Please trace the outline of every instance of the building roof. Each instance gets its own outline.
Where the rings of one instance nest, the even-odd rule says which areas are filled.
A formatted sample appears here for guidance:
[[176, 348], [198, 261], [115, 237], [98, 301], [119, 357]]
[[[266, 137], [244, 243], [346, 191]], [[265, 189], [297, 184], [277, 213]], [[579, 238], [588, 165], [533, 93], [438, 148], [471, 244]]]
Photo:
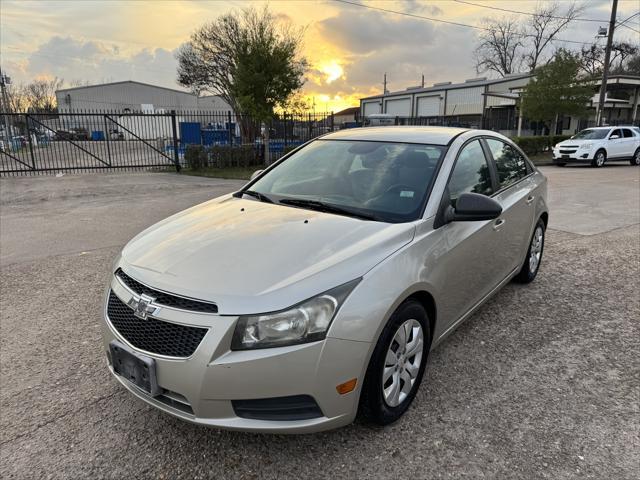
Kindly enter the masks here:
[[427, 92], [433, 92], [453, 89], [474, 87], [504, 83], [515, 80], [528, 78], [534, 76], [528, 73], [526, 74], [514, 74], [498, 79], [485, 79], [487, 78], [470, 79], [460, 83], [453, 83], [449, 82], [437, 83], [429, 87], [421, 88], [411, 88], [372, 96], [363, 98], [362, 100], [377, 99], [383, 97], [417, 94]]
[[188, 95], [195, 96], [191, 93], [187, 91], [183, 90], [174, 89], [156, 85], [130, 80], [124, 80], [126, 81], [121, 81], [98, 84], [90, 85], [86, 85], [77, 87], [73, 87], [62, 89], [57, 90], [56, 93], [60, 92], [64, 92], [73, 91], [92, 88], [98, 88], [106, 86], [120, 85], [125, 84], [135, 84], [155, 88]]
[[351, 115], [358, 113], [360, 110], [360, 106], [354, 106], [356, 107], [350, 107], [342, 110], [333, 114], [336, 116]]
[[399, 142], [441, 145], [446, 145], [456, 136], [468, 130], [463, 128], [442, 127], [434, 126], [383, 126], [379, 127], [367, 127], [342, 130], [328, 134], [322, 137], [322, 140], [344, 140], [394, 142]]

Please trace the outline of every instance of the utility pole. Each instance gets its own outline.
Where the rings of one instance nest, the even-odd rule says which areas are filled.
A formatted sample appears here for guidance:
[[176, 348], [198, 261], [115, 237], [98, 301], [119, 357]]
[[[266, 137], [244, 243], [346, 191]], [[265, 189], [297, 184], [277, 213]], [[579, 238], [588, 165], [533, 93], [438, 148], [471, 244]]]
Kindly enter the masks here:
[[424, 88], [424, 74], [422, 74], [421, 83], [421, 87]]
[[610, 19], [608, 35], [606, 47], [602, 82], [600, 87], [597, 117], [597, 126], [602, 126], [603, 120], [603, 112], [609, 72], [609, 67], [612, 44], [616, 19], [618, 0], [613, 0], [611, 15]]
[[384, 96], [387, 92], [387, 75], [385, 71], [384, 75], [383, 86], [383, 94]]

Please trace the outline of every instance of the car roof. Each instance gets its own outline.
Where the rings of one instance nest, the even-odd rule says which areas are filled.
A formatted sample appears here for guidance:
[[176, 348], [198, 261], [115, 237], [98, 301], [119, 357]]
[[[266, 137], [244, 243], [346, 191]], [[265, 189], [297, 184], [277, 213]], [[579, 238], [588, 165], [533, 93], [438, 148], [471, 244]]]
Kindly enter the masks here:
[[321, 140], [350, 140], [392, 142], [401, 142], [440, 145], [447, 145], [456, 137], [470, 129], [463, 128], [428, 126], [380, 126], [378, 127], [363, 127], [359, 128], [345, 129], [322, 136]]

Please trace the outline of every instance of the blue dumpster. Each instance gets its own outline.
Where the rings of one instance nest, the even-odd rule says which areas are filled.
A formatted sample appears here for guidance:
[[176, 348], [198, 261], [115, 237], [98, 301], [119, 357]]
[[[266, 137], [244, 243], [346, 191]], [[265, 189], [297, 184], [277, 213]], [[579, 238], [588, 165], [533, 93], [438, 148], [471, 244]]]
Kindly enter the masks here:
[[202, 143], [201, 132], [201, 126], [199, 122], [179, 122], [180, 137], [181, 143], [185, 145], [190, 144], [195, 144], [197, 145]]
[[91, 138], [94, 141], [104, 141], [105, 138], [104, 133], [103, 131], [92, 131]]

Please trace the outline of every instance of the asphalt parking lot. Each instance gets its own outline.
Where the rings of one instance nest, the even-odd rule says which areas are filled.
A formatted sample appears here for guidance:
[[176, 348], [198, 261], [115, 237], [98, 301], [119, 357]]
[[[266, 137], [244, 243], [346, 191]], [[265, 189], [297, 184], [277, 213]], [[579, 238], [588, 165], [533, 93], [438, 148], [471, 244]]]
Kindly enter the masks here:
[[134, 398], [107, 373], [99, 332], [102, 294], [109, 277], [109, 264], [126, 241], [146, 226], [177, 211], [236, 188], [243, 182], [154, 173], [140, 174], [9, 178], [0, 180], [0, 478], [242, 478], [496, 478], [515, 479], [550, 478], [637, 479], [640, 471], [640, 168], [623, 165], [601, 169], [544, 167], [550, 182], [551, 217], [541, 272], [530, 286], [508, 285], [431, 355], [423, 384], [411, 409], [398, 423], [381, 429], [358, 423], [340, 430], [304, 436], [259, 435], [222, 431], [187, 424], [157, 411]]

